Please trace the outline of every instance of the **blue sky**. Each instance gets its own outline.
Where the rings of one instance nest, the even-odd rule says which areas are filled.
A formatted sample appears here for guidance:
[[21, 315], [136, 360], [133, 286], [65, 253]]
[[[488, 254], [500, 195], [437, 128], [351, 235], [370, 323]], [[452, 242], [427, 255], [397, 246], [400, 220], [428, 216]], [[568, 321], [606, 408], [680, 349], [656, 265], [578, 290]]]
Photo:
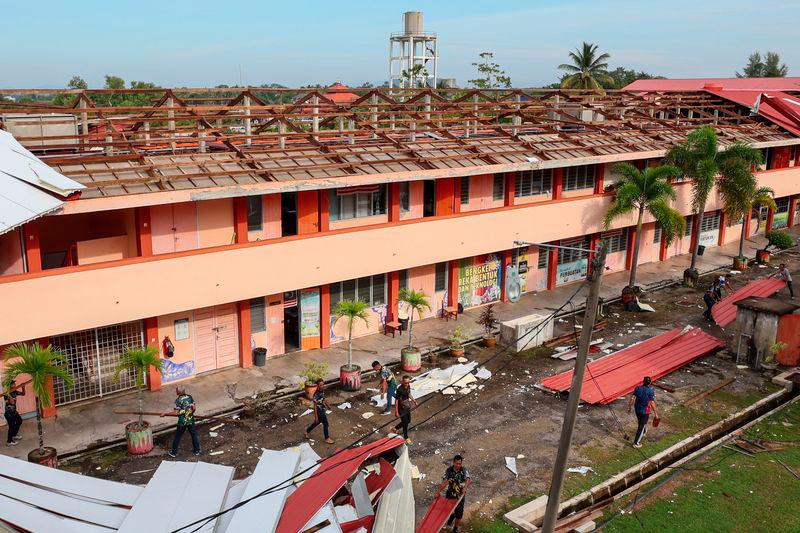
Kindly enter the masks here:
[[612, 56], [610, 63], [673, 77], [732, 76], [753, 50], [776, 50], [790, 67], [790, 74], [800, 75], [800, 47], [797, 42], [800, 12], [795, 1], [692, 0], [648, 1], [563, 0], [519, 1], [326, 1], [172, 0], [131, 2], [83, 0], [76, 2], [41, 0], [37, 2], [3, 2], [3, 29], [0, 33], [0, 87], [62, 87], [74, 73], [83, 76], [93, 88], [102, 85], [104, 74], [154, 82], [162, 86], [211, 86], [222, 83], [238, 84], [241, 65], [243, 82], [253, 84], [273, 82], [291, 86], [339, 81], [352, 85], [386, 80], [389, 32], [402, 30], [402, 11], [419, 9], [425, 13], [425, 29], [439, 34], [441, 77], [455, 77], [462, 86], [475, 74], [471, 65], [480, 51], [492, 51], [516, 86], [537, 86], [557, 80], [557, 66], [583, 39], [597, 44]]

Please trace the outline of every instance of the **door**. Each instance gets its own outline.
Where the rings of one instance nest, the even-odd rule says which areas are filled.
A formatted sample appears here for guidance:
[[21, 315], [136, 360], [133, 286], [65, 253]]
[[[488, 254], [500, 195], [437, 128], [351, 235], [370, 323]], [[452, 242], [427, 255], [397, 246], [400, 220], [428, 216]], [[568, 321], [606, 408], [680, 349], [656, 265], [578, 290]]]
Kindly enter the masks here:
[[282, 236], [289, 236], [296, 235], [298, 223], [297, 218], [297, 194], [293, 192], [289, 193], [281, 193], [281, 228]]
[[198, 248], [197, 216], [196, 205], [192, 202], [160, 206], [152, 206], [151, 211], [151, 224], [153, 255], [168, 253], [189, 250]]
[[283, 297], [282, 293], [277, 295], [271, 295], [267, 297], [267, 306], [266, 313], [268, 340], [268, 354], [273, 355], [284, 354], [284, 318]]
[[238, 337], [236, 307], [234, 303], [196, 310], [194, 314], [195, 334], [195, 361], [198, 373], [205, 372], [238, 364]]
[[283, 329], [284, 349], [286, 353], [299, 350], [300, 346], [299, 312], [298, 295], [297, 290], [283, 293]]
[[422, 183], [424, 184], [423, 193], [423, 217], [429, 217], [436, 215], [436, 180], [426, 180]]

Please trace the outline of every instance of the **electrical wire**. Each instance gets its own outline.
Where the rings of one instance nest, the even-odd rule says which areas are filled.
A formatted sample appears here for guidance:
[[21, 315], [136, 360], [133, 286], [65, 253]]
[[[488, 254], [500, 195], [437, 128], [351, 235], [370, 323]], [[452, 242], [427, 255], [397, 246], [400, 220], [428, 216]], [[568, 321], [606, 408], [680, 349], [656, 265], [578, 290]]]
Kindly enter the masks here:
[[[335, 463], [323, 469], [318, 469], [306, 478], [299, 481], [299, 477], [315, 468], [317, 464], [311, 465], [295, 475], [268, 488], [219, 512], [206, 516], [173, 531], [172, 533], [178, 533], [193, 526], [198, 526], [189, 532], [195, 533], [214, 520], [225, 514], [241, 507], [252, 501], [288, 487], [295, 483], [308, 480], [354, 459], [349, 457], [347, 460]], [[531, 336], [524, 345], [523, 350], [532, 342], [536, 335], [543, 327], [569, 304], [574, 311], [572, 301], [584, 287], [582, 283], [573, 294], [559, 307], [551, 313], [535, 327], [522, 335], [519, 340]], [[325, 459], [329, 459], [357, 446], [367, 438], [377, 433], [395, 422], [399, 418], [395, 417], [378, 427], [361, 436], [346, 447], [339, 449]], [[466, 396], [461, 396], [419, 423], [414, 424], [411, 428], [415, 428], [455, 405], [459, 401]], [[508, 344], [475, 368], [483, 367], [507, 352], [512, 344]], [[437, 395], [433, 394], [419, 403], [412, 411], [417, 409], [429, 401], [433, 400]], [[465, 378], [466, 374], [438, 392], [454, 387], [460, 381]], [[497, 374], [493, 374], [489, 379], [493, 378]], [[508, 362], [502, 368], [509, 364], [513, 359]], [[365, 454], [370, 450], [366, 449]]]

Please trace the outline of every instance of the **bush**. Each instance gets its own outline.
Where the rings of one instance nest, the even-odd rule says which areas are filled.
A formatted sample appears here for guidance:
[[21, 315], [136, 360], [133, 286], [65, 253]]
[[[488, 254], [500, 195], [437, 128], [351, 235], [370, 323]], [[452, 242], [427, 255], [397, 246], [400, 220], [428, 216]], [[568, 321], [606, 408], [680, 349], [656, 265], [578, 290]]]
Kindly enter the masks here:
[[483, 327], [487, 336], [492, 334], [494, 327], [500, 322], [496, 319], [493, 308], [495, 304], [490, 304], [485, 307], [482, 310], [477, 323]]
[[462, 332], [461, 327], [456, 327], [453, 331], [449, 337], [450, 345], [451, 349], [462, 349], [462, 341], [466, 340], [466, 336]]
[[327, 363], [307, 362], [302, 372], [299, 373], [300, 377], [305, 378], [305, 382], [312, 382], [314, 383], [320, 379], [324, 379], [328, 372], [329, 367]]
[[776, 248], [780, 250], [784, 250], [792, 247], [794, 244], [793, 238], [787, 232], [783, 231], [772, 231], [767, 234], [766, 237], [768, 241], [767, 248], [771, 246]]

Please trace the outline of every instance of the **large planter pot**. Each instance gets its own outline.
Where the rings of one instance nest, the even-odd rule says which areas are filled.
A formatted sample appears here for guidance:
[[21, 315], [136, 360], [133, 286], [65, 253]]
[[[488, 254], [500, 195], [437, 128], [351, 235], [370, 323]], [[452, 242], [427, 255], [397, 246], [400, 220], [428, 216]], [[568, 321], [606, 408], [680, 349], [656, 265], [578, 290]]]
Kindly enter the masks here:
[[746, 270], [748, 266], [747, 262], [748, 264], [747, 258], [741, 257], [734, 257], [733, 262], [733, 269], [741, 271]]
[[771, 252], [768, 250], [757, 250], [756, 255], [756, 261], [759, 263], [764, 264], [769, 263], [770, 259]]
[[497, 339], [495, 335], [485, 335], [482, 339], [483, 345], [486, 347], [492, 347], [496, 346], [497, 342]]
[[359, 390], [361, 386], [361, 367], [357, 365], [342, 365], [340, 368], [340, 383], [343, 390], [350, 392], [354, 392]]
[[134, 455], [141, 455], [149, 453], [153, 448], [153, 439], [152, 430], [149, 423], [144, 421], [142, 426], [140, 427], [137, 420], [126, 425], [125, 430], [128, 453]]
[[51, 447], [44, 447], [44, 454], [40, 454], [38, 448], [29, 452], [28, 457], [29, 462], [53, 468], [58, 468], [58, 458], [56, 449]]
[[401, 350], [401, 369], [405, 372], [417, 372], [421, 367], [421, 353], [419, 349], [415, 347], [406, 347]]
[[450, 355], [453, 357], [461, 357], [465, 354], [465, 350], [463, 346], [461, 347], [450, 347], [449, 352], [450, 350]]
[[698, 283], [699, 279], [699, 270], [692, 268], [687, 268], [683, 274], [683, 284], [688, 287], [696, 287]]
[[312, 381], [306, 381], [304, 384], [304, 393], [306, 398], [310, 400], [311, 400], [316, 390], [316, 384]]

